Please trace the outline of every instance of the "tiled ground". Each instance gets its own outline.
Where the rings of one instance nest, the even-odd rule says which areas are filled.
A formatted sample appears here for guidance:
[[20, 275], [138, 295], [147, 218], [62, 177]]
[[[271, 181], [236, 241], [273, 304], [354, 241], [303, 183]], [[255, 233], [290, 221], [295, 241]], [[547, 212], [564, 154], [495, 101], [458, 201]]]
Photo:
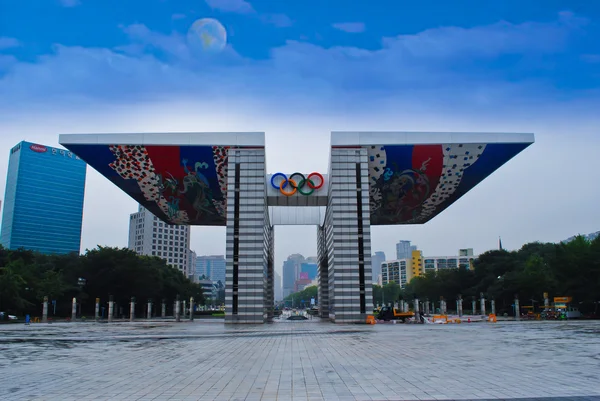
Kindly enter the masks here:
[[541, 398], [545, 399], [600, 400], [600, 322], [509, 322], [450, 325], [335, 325], [315, 320], [301, 322], [283, 322], [260, 326], [224, 326], [221, 322], [143, 323], [118, 323], [108, 324], [80, 323], [16, 325], [0, 325], [0, 400], [345, 400], [397, 400]]

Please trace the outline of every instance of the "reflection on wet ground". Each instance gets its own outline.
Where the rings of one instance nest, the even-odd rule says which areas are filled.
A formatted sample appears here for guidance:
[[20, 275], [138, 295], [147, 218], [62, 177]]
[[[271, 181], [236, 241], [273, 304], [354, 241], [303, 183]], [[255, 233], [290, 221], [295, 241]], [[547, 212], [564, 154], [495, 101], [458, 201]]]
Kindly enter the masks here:
[[300, 399], [304, 400], [489, 399], [541, 398], [546, 399], [585, 397], [600, 400], [600, 360], [600, 322], [509, 322], [450, 325], [335, 325], [316, 319], [264, 325], [224, 326], [220, 321], [107, 323], [0, 324], [0, 400], [40, 400], [93, 399], [121, 400]]

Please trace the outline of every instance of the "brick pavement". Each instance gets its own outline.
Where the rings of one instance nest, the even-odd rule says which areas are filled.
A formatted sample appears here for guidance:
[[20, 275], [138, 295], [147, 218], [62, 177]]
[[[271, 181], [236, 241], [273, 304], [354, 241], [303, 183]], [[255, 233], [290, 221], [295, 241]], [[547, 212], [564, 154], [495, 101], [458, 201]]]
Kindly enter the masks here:
[[0, 325], [0, 400], [181, 400], [341, 400], [534, 399], [600, 400], [600, 322], [512, 322], [451, 325], [336, 325], [315, 320], [257, 326], [225, 326], [217, 321], [100, 324], [92, 323], [32, 324]]

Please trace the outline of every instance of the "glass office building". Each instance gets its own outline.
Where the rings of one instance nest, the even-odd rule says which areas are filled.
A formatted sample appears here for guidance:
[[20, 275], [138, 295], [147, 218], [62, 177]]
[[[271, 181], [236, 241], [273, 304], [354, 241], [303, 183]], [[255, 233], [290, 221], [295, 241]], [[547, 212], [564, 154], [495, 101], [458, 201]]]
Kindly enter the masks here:
[[48, 254], [65, 254], [73, 252], [80, 252], [82, 220], [86, 172], [86, 163], [71, 152], [65, 150], [27, 142], [21, 142], [11, 149], [9, 161], [0, 239], [3, 246], [9, 249], [17, 249], [22, 248]]

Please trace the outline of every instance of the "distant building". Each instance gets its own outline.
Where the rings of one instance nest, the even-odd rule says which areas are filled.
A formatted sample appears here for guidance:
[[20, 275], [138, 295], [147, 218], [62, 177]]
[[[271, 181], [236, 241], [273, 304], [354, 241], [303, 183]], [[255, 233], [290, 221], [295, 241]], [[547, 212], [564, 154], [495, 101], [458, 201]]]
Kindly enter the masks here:
[[282, 290], [282, 286], [281, 277], [277, 271], [275, 271], [274, 274], [274, 297], [275, 301], [280, 301], [283, 299]]
[[3, 209], [1, 232], [1, 244], [8, 249], [17, 249], [22, 248], [46, 254], [80, 253], [82, 221], [86, 173], [86, 163], [69, 151], [23, 141], [12, 148], [10, 152]]
[[188, 277], [191, 281], [196, 282], [197, 282], [198, 278], [196, 274], [196, 260], [197, 256], [196, 252], [191, 250], [188, 250]]
[[386, 285], [392, 282], [394, 282], [404, 288], [406, 284], [410, 281], [409, 272], [411, 272], [410, 264], [412, 259], [405, 258], [401, 259], [386, 261], [382, 264], [382, 285]]
[[424, 275], [425, 270], [424, 269], [424, 264], [422, 252], [418, 250], [413, 250], [411, 254], [411, 260], [412, 278]]
[[406, 259], [411, 257], [411, 242], [406, 240], [400, 240], [396, 245], [396, 258], [397, 260], [402, 259]]
[[460, 249], [457, 256], [428, 256], [423, 259], [424, 272], [435, 272], [447, 269], [456, 269], [462, 267], [468, 269], [473, 269], [473, 265], [474, 261], [477, 257], [474, 253], [472, 248], [468, 248], [466, 249]]
[[459, 249], [459, 256], [463, 257], [474, 256], [473, 248], [468, 248], [464, 249]]
[[312, 281], [312, 280], [316, 278], [317, 274], [317, 271], [318, 267], [316, 263], [302, 263], [300, 266], [300, 273], [307, 273], [308, 275], [308, 279]]
[[224, 255], [209, 255], [205, 256], [198, 256], [196, 259], [196, 277], [200, 277], [204, 276], [209, 279], [216, 283], [220, 280], [223, 285], [225, 284], [226, 271], [225, 273], [226, 265], [226, 261]]
[[300, 270], [301, 268], [301, 264], [304, 263], [305, 259], [302, 255], [298, 254], [291, 254], [283, 264], [283, 296], [284, 298], [296, 291], [296, 281], [299, 277]]
[[198, 280], [198, 284], [201, 286], [203, 295], [204, 295], [205, 299], [214, 299], [213, 294], [213, 282], [209, 279], [201, 279], [203, 280]]
[[379, 283], [381, 272], [381, 264], [386, 260], [385, 255], [385, 253], [381, 251], [378, 251], [373, 254], [371, 258], [372, 266], [372, 284]]
[[309, 287], [312, 281], [311, 278], [310, 280], [307, 273], [300, 273], [300, 276], [295, 282], [294, 292], [298, 292], [304, 290], [308, 285]]
[[410, 258], [399, 259], [388, 261], [384, 261], [382, 264], [382, 285], [385, 285], [393, 281], [398, 284], [403, 288], [415, 277], [423, 275], [425, 271], [424, 266], [424, 261], [422, 253], [420, 250], [412, 250]]
[[160, 220], [149, 211], [140, 205], [137, 213], [130, 214], [129, 237], [128, 248], [141, 255], [156, 256], [164, 260], [170, 265], [177, 268], [187, 277], [188, 273], [190, 236], [190, 226], [184, 225], [170, 225]]

